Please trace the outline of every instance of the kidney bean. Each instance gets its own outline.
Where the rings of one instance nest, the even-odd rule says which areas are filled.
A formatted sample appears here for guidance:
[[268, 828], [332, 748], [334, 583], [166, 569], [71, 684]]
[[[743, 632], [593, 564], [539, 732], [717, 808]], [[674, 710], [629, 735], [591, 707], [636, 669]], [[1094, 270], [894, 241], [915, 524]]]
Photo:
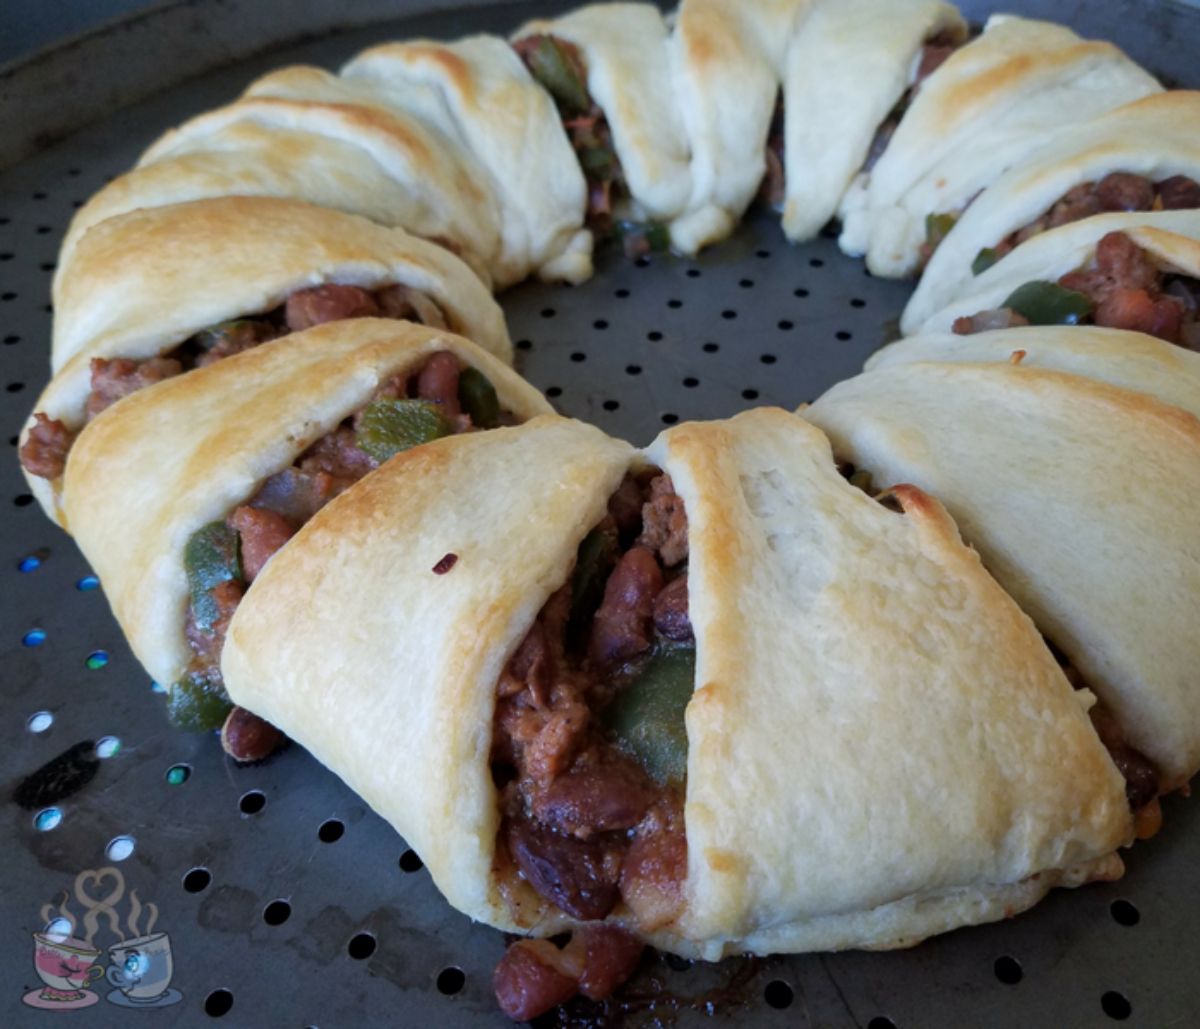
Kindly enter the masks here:
[[637, 826], [657, 794], [643, 772], [631, 761], [618, 755], [592, 763], [585, 763], [586, 755], [571, 770], [555, 779], [535, 800], [532, 812], [537, 820], [561, 832], [586, 839], [599, 832], [628, 829]]
[[688, 577], [686, 573], [668, 583], [656, 596], [653, 607], [653, 619], [656, 628], [661, 635], [676, 642], [691, 641], [694, 637], [689, 615], [688, 598]]
[[509, 850], [525, 878], [540, 896], [572, 917], [587, 921], [602, 919], [611, 911], [619, 898], [617, 862], [607, 860], [606, 849], [598, 839], [582, 840], [537, 826], [525, 819], [514, 819], [508, 823], [507, 836]]

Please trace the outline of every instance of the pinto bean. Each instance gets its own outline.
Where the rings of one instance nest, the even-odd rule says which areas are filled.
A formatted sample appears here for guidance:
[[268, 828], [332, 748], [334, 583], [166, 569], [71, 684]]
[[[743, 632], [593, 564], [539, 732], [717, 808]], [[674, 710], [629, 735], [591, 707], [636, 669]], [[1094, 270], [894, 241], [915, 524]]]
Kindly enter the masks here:
[[540, 940], [519, 940], [508, 948], [493, 974], [493, 989], [499, 1006], [504, 1014], [515, 1021], [528, 1021], [569, 1000], [578, 991], [578, 981], [553, 966], [553, 956], [547, 953], [546, 948], [553, 948], [553, 944]]
[[619, 862], [611, 859], [611, 843], [608, 848], [598, 839], [582, 840], [545, 829], [523, 819], [513, 819], [507, 826], [507, 840], [509, 849], [521, 872], [539, 896], [572, 917], [587, 921], [601, 919], [609, 914], [619, 899]]
[[38, 412], [34, 414], [35, 421], [19, 451], [20, 464], [32, 475], [51, 480], [59, 478], [63, 473], [67, 456], [76, 436], [62, 421], [48, 418], [45, 414]]
[[649, 649], [652, 641], [653, 602], [663, 585], [662, 571], [652, 553], [641, 546], [635, 546], [624, 554], [609, 577], [602, 602], [594, 618], [589, 645], [589, 655], [596, 664], [605, 667], [615, 666]]
[[1200, 183], [1186, 176], [1173, 176], [1158, 183], [1157, 192], [1163, 209], [1170, 210], [1195, 209], [1200, 207]]
[[274, 511], [243, 506], [236, 509], [227, 520], [228, 525], [239, 533], [241, 544], [242, 566], [247, 582], [253, 582], [270, 557], [288, 541], [295, 532], [286, 518]]
[[1095, 193], [1102, 210], [1114, 212], [1121, 211], [1147, 211], [1152, 208], [1155, 197], [1155, 189], [1153, 183], [1145, 177], [1123, 172], [1113, 172], [1101, 179], [1095, 186]]
[[694, 638], [689, 615], [688, 598], [688, 577], [686, 573], [668, 583], [655, 598], [653, 608], [653, 616], [655, 627], [662, 636], [677, 642], [689, 641]]
[[461, 412], [458, 394], [460, 371], [458, 359], [449, 351], [440, 351], [431, 357], [420, 372], [417, 383], [417, 394], [419, 398], [439, 404], [444, 415], [449, 419], [455, 419]]
[[1146, 333], [1174, 343], [1179, 338], [1184, 306], [1176, 299], [1168, 296], [1152, 297], [1145, 289], [1116, 289], [1110, 293], [1096, 309], [1094, 320], [1097, 326], [1116, 328]]
[[287, 737], [273, 725], [244, 708], [235, 706], [226, 718], [221, 731], [221, 744], [226, 753], [239, 762], [248, 763], [264, 760], [287, 742]]
[[655, 791], [643, 771], [627, 758], [616, 756], [603, 761], [587, 762], [585, 754], [568, 772], [555, 779], [534, 801], [532, 813], [538, 821], [561, 832], [585, 839], [599, 832], [630, 829], [639, 823], [655, 797]]
[[586, 954], [584, 969], [578, 983], [579, 992], [591, 1000], [602, 1000], [609, 996], [634, 973], [639, 963], [645, 947], [644, 943], [630, 933], [616, 926], [602, 924], [585, 926], [578, 931], [583, 937]]
[[371, 293], [356, 286], [329, 283], [297, 291], [288, 297], [285, 306], [285, 316], [289, 331], [300, 331], [328, 322], [352, 318], [376, 316], [380, 313], [379, 307]]

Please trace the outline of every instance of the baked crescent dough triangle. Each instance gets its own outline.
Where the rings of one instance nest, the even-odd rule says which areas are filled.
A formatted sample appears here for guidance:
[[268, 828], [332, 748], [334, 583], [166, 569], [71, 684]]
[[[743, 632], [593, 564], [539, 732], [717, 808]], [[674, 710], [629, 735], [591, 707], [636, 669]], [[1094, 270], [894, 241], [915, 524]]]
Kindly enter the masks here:
[[883, 367], [837, 385], [804, 412], [830, 435], [838, 455], [871, 472], [878, 482], [912, 482], [940, 497], [996, 578], [1075, 665], [1119, 721], [1130, 743], [1157, 764], [1166, 790], [1183, 784], [1200, 766], [1200, 695], [1194, 672], [1200, 661], [1200, 636], [1193, 627], [1194, 599], [1200, 590], [1200, 513], [1193, 501], [1200, 488], [1200, 423], [1195, 416], [1145, 396], [1061, 372], [1003, 364], [916, 363]]
[[562, 927], [566, 917], [545, 905], [508, 909], [492, 866], [500, 803], [489, 770], [496, 682], [547, 598], [569, 576], [577, 547], [627, 470], [652, 461], [670, 475], [687, 506], [690, 528], [689, 597], [697, 649], [696, 692], [686, 713], [688, 874], [684, 915], [650, 938], [674, 951], [713, 957], [732, 951], [904, 945], [940, 929], [996, 917], [1029, 905], [1055, 884], [1115, 873], [1113, 850], [1131, 835], [1123, 782], [1089, 725], [1084, 696], [1073, 692], [1030, 621], [986, 574], [939, 505], [912, 487], [897, 491], [907, 514], [890, 511], [841, 479], [824, 436], [793, 414], [767, 409], [667, 431], [642, 455], [577, 423], [539, 418], [520, 428], [442, 440], [395, 458], [320, 512], [263, 571], [236, 612], [224, 650], [223, 671], [232, 699], [280, 726], [349, 783], [417, 848], [446, 897], [472, 917], [541, 935]]
[[179, 679], [193, 655], [183, 634], [189, 589], [183, 561], [184, 545], [197, 529], [226, 515], [250, 498], [260, 482], [293, 462], [310, 445], [367, 402], [378, 385], [441, 350], [450, 350], [466, 364], [480, 368], [495, 386], [502, 407], [525, 419], [551, 410], [539, 393], [509, 368], [463, 338], [417, 325], [383, 319], [361, 319], [327, 324], [271, 342], [137, 392], [108, 409], [86, 427], [71, 450], [64, 477], [63, 500], [68, 523], [78, 545], [101, 578], [108, 599], [138, 658], [164, 687]]

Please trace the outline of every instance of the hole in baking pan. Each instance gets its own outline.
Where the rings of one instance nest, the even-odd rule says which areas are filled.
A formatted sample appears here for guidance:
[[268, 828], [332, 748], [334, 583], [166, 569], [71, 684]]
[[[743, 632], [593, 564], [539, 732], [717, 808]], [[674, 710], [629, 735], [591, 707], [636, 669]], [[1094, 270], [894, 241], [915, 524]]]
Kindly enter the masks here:
[[546, 396], [550, 398], [556, 398], [562, 395], [563, 389], [558, 386], [551, 386], [546, 389]]
[[22, 642], [23, 646], [31, 648], [41, 646], [47, 638], [47, 634], [43, 629], [35, 628], [26, 632], [22, 637]]
[[810, 258], [809, 263], [810, 267], [815, 268], [823, 268], [825, 263], [823, 259], [819, 258]]
[[528, 351], [532, 349], [533, 347], [532, 341], [528, 339], [521, 339], [516, 341], [514, 345], [517, 350]]
[[117, 755], [121, 749], [121, 742], [119, 738], [115, 736], [108, 735], [100, 738], [95, 745], [95, 750], [96, 754], [99, 758], [107, 760]]
[[170, 766], [164, 776], [167, 783], [174, 786], [183, 784], [190, 778], [191, 772], [191, 766], [181, 763]]
[[570, 360], [575, 363], [581, 363], [587, 360], [587, 354], [581, 351], [576, 351], [571, 353]]
[[765, 249], [758, 249], [755, 253], [756, 258], [765, 259], [771, 257], [770, 251]]
[[86, 667], [92, 670], [97, 670], [103, 668], [108, 664], [110, 659], [108, 653], [103, 650], [97, 650], [92, 652], [86, 657], [85, 662]]
[[835, 334], [836, 339], [843, 342], [851, 340], [853, 338], [853, 334], [847, 330], [838, 330]]
[[663, 340], [663, 332], [656, 330], [652, 330], [647, 333], [648, 342], [657, 342]]
[[785, 1009], [791, 1006], [794, 998], [793, 988], [787, 983], [781, 980], [773, 980], [766, 985], [763, 996], [769, 1007], [776, 1009]]
[[682, 379], [682, 385], [686, 388], [697, 388], [700, 384], [699, 380], [694, 377], [690, 376]]
[[700, 269], [694, 268], [688, 268], [685, 273], [687, 277], [692, 278], [699, 278], [702, 274]]
[[23, 508], [32, 504], [34, 498], [30, 493], [17, 494], [13, 499], [13, 504], [17, 507]]
[[664, 424], [671, 425], [676, 424], [679, 420], [679, 416], [674, 413], [668, 412], [661, 415], [661, 420]]
[[57, 827], [61, 822], [63, 818], [62, 811], [56, 807], [48, 807], [39, 811], [35, 816], [33, 822], [35, 829], [43, 832], [50, 831]]
[[791, 331], [794, 327], [794, 322], [785, 319], [780, 321], [776, 324], [778, 328], [783, 331]]
[[742, 391], [741, 396], [747, 400], [756, 400], [759, 396], [759, 391], [752, 388], [747, 388]]
[[615, 411], [619, 409], [620, 405], [618, 401], [611, 399], [603, 401], [602, 406], [605, 411]]
[[706, 353], [714, 353], [718, 352], [720, 348], [718, 343], [714, 342], [706, 342], [701, 349]]
[[465, 985], [465, 973], [459, 968], [451, 966], [441, 970], [437, 977], [436, 982], [438, 991], [444, 995], [453, 995], [459, 993]]
[[16, 299], [18, 295], [15, 291], [6, 291], [0, 294], [0, 301], [8, 302]]
[[608, 330], [609, 325], [608, 321], [603, 319], [598, 319], [593, 322], [593, 328], [600, 331]]
[[1129, 927], [1137, 925], [1140, 920], [1140, 913], [1137, 907], [1131, 902], [1125, 899], [1116, 899], [1110, 906], [1110, 912], [1114, 920], [1120, 925]]
[[212, 877], [210, 871], [201, 865], [191, 869], [183, 876], [182, 883], [185, 890], [190, 893], [199, 893], [206, 889], [211, 882]]
[[540, 311], [540, 315], [543, 319], [547, 319], [555, 317], [557, 311], [553, 308], [545, 308]]
[[736, 310], [732, 309], [726, 309], [721, 312], [721, 317], [726, 320], [732, 320], [736, 319], [738, 315]]
[[329, 819], [322, 823], [318, 830], [318, 837], [322, 842], [331, 843], [338, 841], [343, 836], [345, 829], [343, 822], [338, 819]]
[[668, 953], [663, 955], [663, 958], [668, 967], [675, 971], [680, 972], [689, 970], [694, 965], [692, 961], [678, 955]]
[[643, 370], [640, 365], [630, 364], [625, 367], [626, 374], [633, 376], [640, 375]]
[[136, 844], [134, 837], [127, 835], [120, 835], [110, 840], [105, 849], [105, 854], [108, 860], [117, 863], [125, 860], [133, 854]]
[[667, 301], [667, 307], [671, 309], [679, 309], [683, 306], [683, 302], [675, 297]]
[[860, 309], [865, 308], [867, 303], [865, 299], [856, 297], [851, 299], [849, 303], [852, 308]]
[[755, 287], [754, 279], [744, 278], [739, 281], [739, 287], [743, 289], [749, 289]]
[[1126, 1020], [1132, 1015], [1132, 1007], [1128, 999], [1118, 991], [1106, 991], [1101, 998], [1101, 1008], [1108, 1017], [1114, 1020]]
[[76, 584], [76, 589], [81, 592], [88, 592], [96, 590], [100, 586], [99, 579], [94, 575], [88, 575], [79, 579]]
[[42, 235], [46, 235], [52, 232], [52, 227], [47, 225], [40, 225], [35, 228], [35, 234]]
[[798, 298], [804, 299], [810, 297], [810, 291], [806, 288], [800, 287], [793, 290], [793, 295]]
[[20, 393], [25, 387], [25, 383], [17, 381], [11, 382], [6, 385], [6, 391], [9, 393]]
[[5, 345], [12, 345], [20, 342], [22, 337], [17, 334], [10, 333], [5, 335], [3, 341]]
[[36, 191], [31, 195], [33, 200], [43, 200], [47, 198], [47, 193], [43, 191]]
[[897, 1029], [896, 1024], [889, 1018], [882, 1016], [875, 1016], [867, 1025], [867, 1029]]
[[762, 364], [769, 365], [776, 363], [777, 359], [776, 355], [769, 353], [765, 353], [760, 356], [760, 361]]
[[629, 289], [625, 288], [620, 288], [614, 291], [614, 296], [619, 299], [626, 299], [631, 295]]
[[0, 252], [0, 262], [6, 262], [12, 260], [15, 255], [11, 252]]
[[398, 863], [400, 868], [407, 873], [414, 873], [420, 871], [423, 867], [423, 863], [421, 859], [414, 850], [408, 848], [400, 857]]
[[265, 794], [260, 790], [250, 790], [243, 794], [239, 801], [239, 808], [242, 813], [248, 815], [253, 815], [261, 812], [266, 805], [267, 800]]
[[224, 1017], [232, 1008], [234, 1000], [232, 992], [227, 989], [222, 988], [211, 991], [206, 997], [204, 1003], [204, 1010], [207, 1015], [214, 1018]]
[[47, 731], [52, 725], [55, 718], [51, 712], [43, 710], [36, 712], [28, 717], [26, 724], [27, 731], [37, 734]]
[[1008, 955], [1002, 955], [995, 960], [993, 968], [996, 978], [1002, 983], [1009, 985], [1016, 985], [1023, 979], [1023, 968], [1018, 960]]
[[267, 904], [263, 910], [262, 916], [265, 923], [271, 926], [278, 926], [283, 924], [289, 919], [291, 912], [291, 906], [288, 901], [281, 899], [276, 899]]
[[9, 445], [15, 447], [19, 444], [19, 436], [9, 436]]
[[360, 932], [351, 938], [347, 945], [347, 951], [350, 957], [355, 960], [364, 960], [370, 957], [376, 950], [377, 942], [374, 936], [367, 932]]

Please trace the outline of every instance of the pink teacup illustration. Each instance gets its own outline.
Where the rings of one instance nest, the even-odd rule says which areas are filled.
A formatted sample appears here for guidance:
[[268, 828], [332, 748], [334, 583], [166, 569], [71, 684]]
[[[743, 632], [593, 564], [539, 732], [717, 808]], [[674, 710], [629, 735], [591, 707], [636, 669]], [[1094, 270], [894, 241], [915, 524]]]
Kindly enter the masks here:
[[85, 940], [42, 932], [33, 933], [35, 948], [34, 960], [36, 972], [45, 985], [43, 989], [30, 991], [21, 999], [31, 1007], [59, 1009], [85, 1007], [96, 1002], [99, 996], [85, 987], [104, 975], [104, 969], [95, 962], [100, 958], [100, 951]]

